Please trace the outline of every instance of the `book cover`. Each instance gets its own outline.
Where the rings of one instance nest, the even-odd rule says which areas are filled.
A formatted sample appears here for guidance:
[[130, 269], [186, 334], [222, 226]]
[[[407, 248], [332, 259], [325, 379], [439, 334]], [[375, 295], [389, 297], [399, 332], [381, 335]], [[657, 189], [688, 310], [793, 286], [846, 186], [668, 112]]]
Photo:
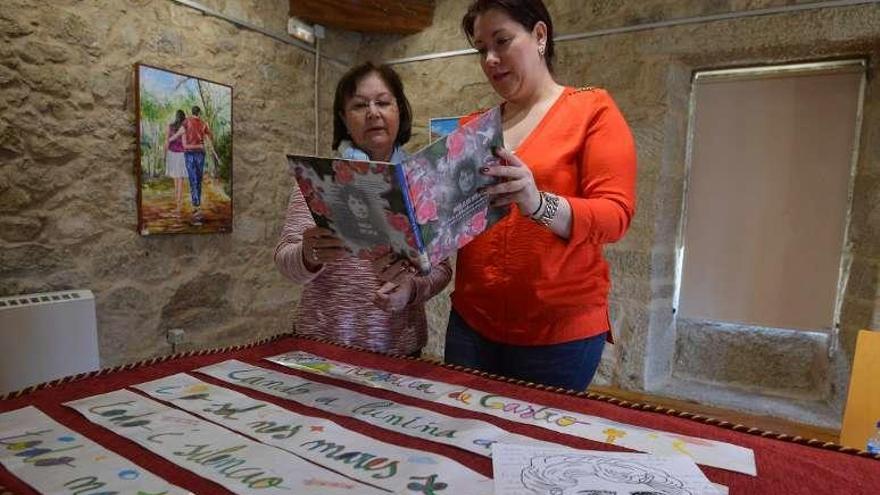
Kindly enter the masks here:
[[496, 179], [479, 173], [481, 168], [500, 163], [493, 153], [494, 148], [503, 146], [503, 137], [501, 125], [500, 108], [495, 107], [468, 122], [409, 158], [405, 163], [404, 168], [416, 218], [431, 263], [435, 264], [449, 256], [509, 213], [509, 207], [494, 208], [489, 206], [489, 198], [478, 192], [479, 188], [494, 183]]
[[420, 252], [420, 241], [409, 217], [401, 182], [398, 178], [403, 173], [396, 170], [401, 166], [389, 163], [288, 155], [289, 165], [310, 210], [317, 226], [332, 230], [351, 250], [354, 255], [364, 258], [375, 258], [393, 251], [399, 255], [418, 260]]
[[499, 108], [493, 108], [444, 137], [427, 146], [398, 165], [384, 162], [325, 158], [299, 155], [288, 155], [289, 166], [318, 226], [330, 229], [359, 257], [374, 258], [392, 251], [411, 260], [424, 271], [452, 254], [510, 212], [508, 207], [494, 208], [489, 206], [489, 198], [479, 192], [480, 187], [493, 183], [496, 179], [481, 174], [479, 169], [498, 163], [492, 149], [503, 145]]

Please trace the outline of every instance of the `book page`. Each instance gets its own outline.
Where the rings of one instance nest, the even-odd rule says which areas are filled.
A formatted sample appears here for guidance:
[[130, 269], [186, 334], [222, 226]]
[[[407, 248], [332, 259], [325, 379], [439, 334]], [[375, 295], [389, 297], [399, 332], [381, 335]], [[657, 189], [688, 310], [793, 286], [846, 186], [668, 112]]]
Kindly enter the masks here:
[[356, 256], [367, 258], [376, 258], [392, 251], [411, 259], [418, 259], [418, 243], [410, 223], [402, 191], [395, 177], [396, 165], [387, 163], [288, 155], [290, 168], [318, 226], [330, 229], [347, 245]]
[[416, 216], [431, 262], [435, 264], [449, 256], [499, 220], [509, 212], [509, 208], [489, 208], [489, 198], [478, 192], [478, 188], [494, 183], [495, 179], [479, 173], [481, 168], [498, 164], [499, 160], [492, 153], [492, 148], [504, 145], [499, 111], [497, 107], [486, 112], [420, 151], [404, 162], [407, 181]]

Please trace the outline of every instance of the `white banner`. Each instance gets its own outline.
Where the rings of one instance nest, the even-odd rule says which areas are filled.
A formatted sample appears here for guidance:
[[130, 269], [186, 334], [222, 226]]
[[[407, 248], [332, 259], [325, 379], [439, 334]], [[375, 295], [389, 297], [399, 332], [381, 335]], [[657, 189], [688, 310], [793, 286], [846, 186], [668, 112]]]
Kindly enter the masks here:
[[554, 431], [663, 456], [685, 455], [700, 464], [756, 476], [756, 468], [753, 450], [727, 443], [639, 427], [584, 414], [559, 409], [452, 384], [404, 375], [400, 375], [377, 369], [356, 366], [300, 351], [295, 351], [264, 359], [283, 366], [395, 392], [408, 396], [440, 403]]
[[264, 493], [300, 495], [338, 495], [385, 494], [386, 492], [323, 468], [277, 448], [265, 445], [184, 412], [169, 407], [128, 390], [121, 390], [66, 403], [65, 405], [77, 411], [90, 421], [138, 444], [148, 450], [188, 471], [216, 483], [236, 494]]
[[368, 485], [377, 487], [389, 493], [419, 493], [492, 495], [494, 485], [491, 480], [452, 460], [439, 455], [389, 444], [344, 428], [329, 420], [297, 414], [268, 402], [256, 400], [234, 391], [207, 383], [185, 374], [178, 374], [132, 387], [161, 400], [228, 428], [284, 450]]
[[92, 494], [96, 495], [123, 493], [145, 495], [182, 495], [191, 493], [169, 483], [150, 472], [55, 421], [35, 407], [30, 406], [0, 414], [0, 463], [12, 474], [39, 492], [45, 494]]
[[473, 419], [452, 417], [414, 406], [409, 406], [363, 394], [336, 386], [306, 381], [298, 377], [255, 366], [235, 360], [229, 360], [224, 362], [198, 369], [197, 371], [225, 382], [273, 395], [324, 411], [354, 418], [387, 430], [461, 448], [487, 457], [491, 456], [491, 444], [500, 441], [507, 443], [551, 446], [556, 445], [508, 432], [490, 423]]

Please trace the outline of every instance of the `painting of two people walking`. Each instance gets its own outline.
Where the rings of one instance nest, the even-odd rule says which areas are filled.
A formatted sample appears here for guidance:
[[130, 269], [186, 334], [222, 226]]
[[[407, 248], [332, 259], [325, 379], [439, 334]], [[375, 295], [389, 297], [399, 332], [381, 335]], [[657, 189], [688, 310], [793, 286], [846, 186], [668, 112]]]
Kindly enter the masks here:
[[142, 64], [136, 64], [138, 139], [138, 208], [139, 232], [144, 235], [171, 233], [199, 233], [230, 232], [232, 227], [232, 88], [222, 84]]

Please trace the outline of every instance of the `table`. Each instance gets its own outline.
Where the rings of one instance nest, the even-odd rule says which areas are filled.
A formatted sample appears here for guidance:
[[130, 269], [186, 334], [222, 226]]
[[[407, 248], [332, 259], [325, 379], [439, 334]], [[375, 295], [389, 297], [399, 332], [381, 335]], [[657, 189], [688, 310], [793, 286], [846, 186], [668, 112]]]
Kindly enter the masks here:
[[[715, 468], [700, 466], [710, 480], [729, 487], [731, 494], [880, 494], [880, 457], [820, 441], [781, 435], [647, 404], [635, 404], [596, 394], [556, 391], [428, 361], [367, 352], [317, 340], [284, 335], [245, 346], [186, 353], [59, 380], [0, 397], [0, 413], [31, 405], [37, 407], [58, 421], [173, 483], [194, 493], [219, 494], [230, 493], [218, 485], [188, 472], [140, 447], [135, 443], [87, 421], [61, 403], [127, 387], [139, 383], [232, 359], [315, 381], [321, 381], [383, 398], [430, 408], [451, 416], [476, 418], [495, 424], [509, 431], [582, 449], [625, 451], [619, 447], [433, 403], [420, 404], [418, 399], [289, 369], [261, 359], [295, 349], [358, 365], [447, 382], [639, 426], [737, 444], [754, 450], [759, 475], [755, 477]], [[487, 458], [453, 447], [415, 438], [404, 438], [351, 418], [325, 415], [345, 427], [381, 439], [392, 437], [396, 444], [448, 456], [491, 478], [491, 461]], [[213, 382], [293, 411], [316, 413], [307, 407], [259, 392], [215, 381]], [[35, 491], [0, 467], [0, 494], [13, 493], [31, 494]]]

